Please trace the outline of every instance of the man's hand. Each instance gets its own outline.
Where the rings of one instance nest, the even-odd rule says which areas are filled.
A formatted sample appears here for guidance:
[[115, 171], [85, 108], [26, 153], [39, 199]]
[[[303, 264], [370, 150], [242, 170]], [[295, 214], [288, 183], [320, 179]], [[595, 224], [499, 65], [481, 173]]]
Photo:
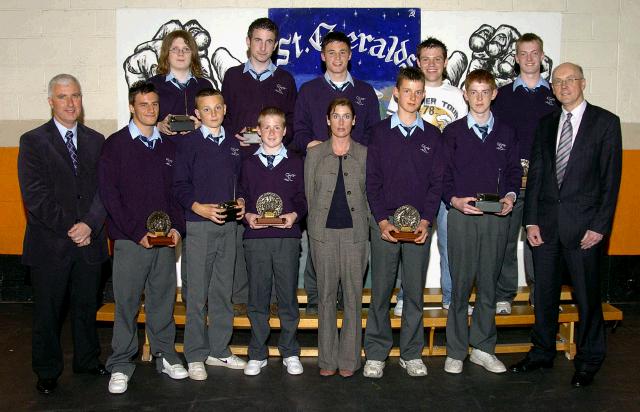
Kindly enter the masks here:
[[149, 249], [153, 247], [149, 242], [149, 237], [156, 237], [156, 235], [151, 233], [147, 233], [139, 242], [139, 244], [143, 247], [147, 249]]
[[386, 241], [394, 243], [397, 243], [398, 241], [396, 238], [391, 235], [391, 232], [399, 232], [399, 230], [392, 224], [387, 220], [383, 220], [378, 223], [381, 233], [381, 238]]
[[527, 238], [529, 242], [532, 247], [536, 247], [542, 245], [544, 242], [541, 236], [540, 229], [538, 225], [531, 225], [526, 228], [527, 236]]
[[90, 241], [85, 244], [86, 240], [90, 238], [92, 230], [88, 225], [83, 222], [78, 222], [71, 227], [67, 233], [71, 240], [79, 246], [83, 246], [88, 245]]
[[171, 114], [169, 114], [161, 121], [157, 123], [157, 126], [160, 132], [166, 135], [173, 135], [177, 134], [177, 133], [170, 130], [169, 121]]
[[242, 220], [243, 216], [244, 217], [246, 209], [245, 208], [245, 201], [243, 198], [239, 198], [235, 200], [237, 201], [236, 202], [239, 207], [239, 209], [237, 213], [237, 216], [236, 220]]
[[180, 234], [176, 229], [173, 228], [169, 231], [168, 236], [172, 238], [173, 243], [167, 246], [174, 248], [172, 247], [175, 247], [180, 240], [181, 239], [181, 235]]
[[474, 197], [469, 197], [459, 198], [455, 196], [451, 198], [451, 205], [456, 209], [464, 214], [471, 215], [481, 215], [484, 213], [476, 207], [469, 204], [469, 202], [474, 202], [478, 200]]
[[419, 235], [415, 240], [416, 245], [417, 244], [424, 244], [429, 234], [428, 229], [429, 223], [430, 222], [424, 219], [421, 219], [419, 224], [414, 233]]
[[239, 133], [235, 135], [236, 138], [239, 142], [240, 146], [245, 147], [251, 146], [250, 145], [250, 144], [246, 142], [249, 139], [245, 137], [244, 138], [243, 133], [245, 133], [247, 129], [246, 127], [243, 127]]
[[496, 215], [504, 216], [508, 214], [512, 211], [515, 200], [512, 196], [508, 194], [508, 195], [498, 201], [502, 204], [502, 208], [501, 211]]
[[260, 217], [260, 215], [253, 213], [246, 213], [244, 217], [249, 225], [250, 228], [255, 230], [262, 229], [268, 226], [265, 225], [257, 225], [256, 220], [256, 219]]
[[284, 214], [283, 214], [278, 217], [283, 218], [285, 219], [285, 223], [278, 225], [273, 225], [276, 227], [287, 229], [291, 228], [295, 222], [295, 221], [297, 217], [298, 216], [296, 212], [292, 212]]
[[81, 247], [88, 246], [91, 242], [91, 237], [87, 237], [84, 241], [77, 244], [77, 247]]
[[313, 140], [307, 145], [307, 149], [309, 149], [322, 143], [323, 143], [322, 141], [318, 140]]
[[220, 207], [216, 204], [202, 204], [198, 202], [194, 202], [191, 208], [193, 212], [200, 216], [204, 218], [212, 221], [218, 224], [224, 224], [226, 216], [226, 209]]
[[587, 230], [580, 243], [581, 249], [585, 250], [590, 248], [596, 245], [603, 239], [603, 235], [593, 231], [589, 230]]

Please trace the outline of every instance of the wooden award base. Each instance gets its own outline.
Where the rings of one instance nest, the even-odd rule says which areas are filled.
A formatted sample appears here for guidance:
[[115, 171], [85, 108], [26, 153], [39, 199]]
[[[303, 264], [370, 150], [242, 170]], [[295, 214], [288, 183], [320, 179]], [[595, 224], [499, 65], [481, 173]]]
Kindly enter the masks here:
[[273, 217], [274, 218], [266, 217], [258, 217], [260, 218], [256, 218], [256, 225], [264, 226], [281, 225], [287, 222], [285, 218]]
[[147, 237], [149, 244], [153, 246], [167, 246], [172, 245], [174, 244], [173, 239], [172, 237], [166, 236], [149, 237], [151, 236]]
[[502, 209], [502, 204], [498, 202], [490, 201], [477, 201], [475, 205], [480, 210], [485, 213], [499, 213]]
[[390, 232], [391, 235], [396, 239], [401, 242], [415, 242], [415, 241], [419, 236], [419, 235], [412, 232]]
[[521, 179], [521, 189], [525, 189], [527, 184], [527, 176], [523, 176]]

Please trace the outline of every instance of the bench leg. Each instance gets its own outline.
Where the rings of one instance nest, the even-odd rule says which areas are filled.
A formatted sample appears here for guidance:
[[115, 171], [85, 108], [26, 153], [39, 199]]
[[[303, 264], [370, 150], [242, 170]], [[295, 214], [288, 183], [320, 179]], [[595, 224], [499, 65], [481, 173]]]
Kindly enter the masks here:
[[150, 351], [150, 346], [148, 336], [145, 327], [145, 342], [143, 346], [142, 360], [148, 362], [152, 361], [152, 357]]
[[434, 343], [435, 327], [431, 327], [429, 333], [429, 356], [432, 356], [433, 354]]
[[576, 353], [575, 336], [575, 322], [570, 322], [568, 323], [562, 323], [559, 328], [559, 334], [560, 340], [564, 343], [564, 347], [565, 357], [570, 360], [574, 358]]

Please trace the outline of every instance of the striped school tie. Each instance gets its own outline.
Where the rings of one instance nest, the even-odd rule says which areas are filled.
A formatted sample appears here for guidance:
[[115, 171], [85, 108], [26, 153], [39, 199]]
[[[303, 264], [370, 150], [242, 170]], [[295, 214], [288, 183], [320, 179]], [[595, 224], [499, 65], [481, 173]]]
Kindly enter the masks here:
[[70, 130], [68, 130], [65, 135], [66, 142], [66, 146], [70, 156], [74, 170], [74, 174], [77, 175], [79, 163], [76, 147], [74, 145], [72, 140], [73, 138], [73, 132]]
[[271, 170], [275, 167], [274, 165], [275, 155], [268, 155], [262, 154], [262, 156], [266, 158], [267, 162], [267, 167], [270, 171]]
[[558, 187], [562, 185], [563, 180], [570, 155], [572, 144], [573, 129], [571, 123], [572, 113], [567, 113], [566, 119], [563, 125], [558, 146], [556, 157], [556, 172]]

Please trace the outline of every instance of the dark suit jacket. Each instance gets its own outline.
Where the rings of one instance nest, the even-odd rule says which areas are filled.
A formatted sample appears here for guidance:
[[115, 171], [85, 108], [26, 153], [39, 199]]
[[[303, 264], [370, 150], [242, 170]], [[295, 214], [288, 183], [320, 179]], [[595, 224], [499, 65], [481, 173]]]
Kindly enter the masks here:
[[570, 155], [562, 186], [558, 189], [555, 163], [556, 143], [560, 117], [560, 113], [552, 113], [541, 120], [536, 131], [528, 178], [524, 212], [524, 225], [539, 225], [543, 241], [559, 239], [566, 248], [577, 248], [587, 229], [605, 235], [610, 232], [621, 178], [622, 143], [620, 121], [617, 116], [599, 107], [587, 104]]
[[[79, 160], [78, 176], [74, 175], [73, 166], [67, 149], [61, 136], [52, 119], [43, 125], [21, 136], [18, 159], [18, 176], [24, 204], [27, 215], [27, 225], [24, 241], [22, 262], [27, 265], [36, 266], [68, 263], [75, 253], [80, 253], [87, 263], [100, 263], [108, 258], [106, 236], [104, 226], [106, 212], [98, 195], [97, 188], [97, 163], [104, 140], [103, 135], [79, 123], [77, 130], [77, 152]], [[67, 232], [76, 222], [85, 222], [92, 230], [90, 245], [80, 248], [68, 237]]]

